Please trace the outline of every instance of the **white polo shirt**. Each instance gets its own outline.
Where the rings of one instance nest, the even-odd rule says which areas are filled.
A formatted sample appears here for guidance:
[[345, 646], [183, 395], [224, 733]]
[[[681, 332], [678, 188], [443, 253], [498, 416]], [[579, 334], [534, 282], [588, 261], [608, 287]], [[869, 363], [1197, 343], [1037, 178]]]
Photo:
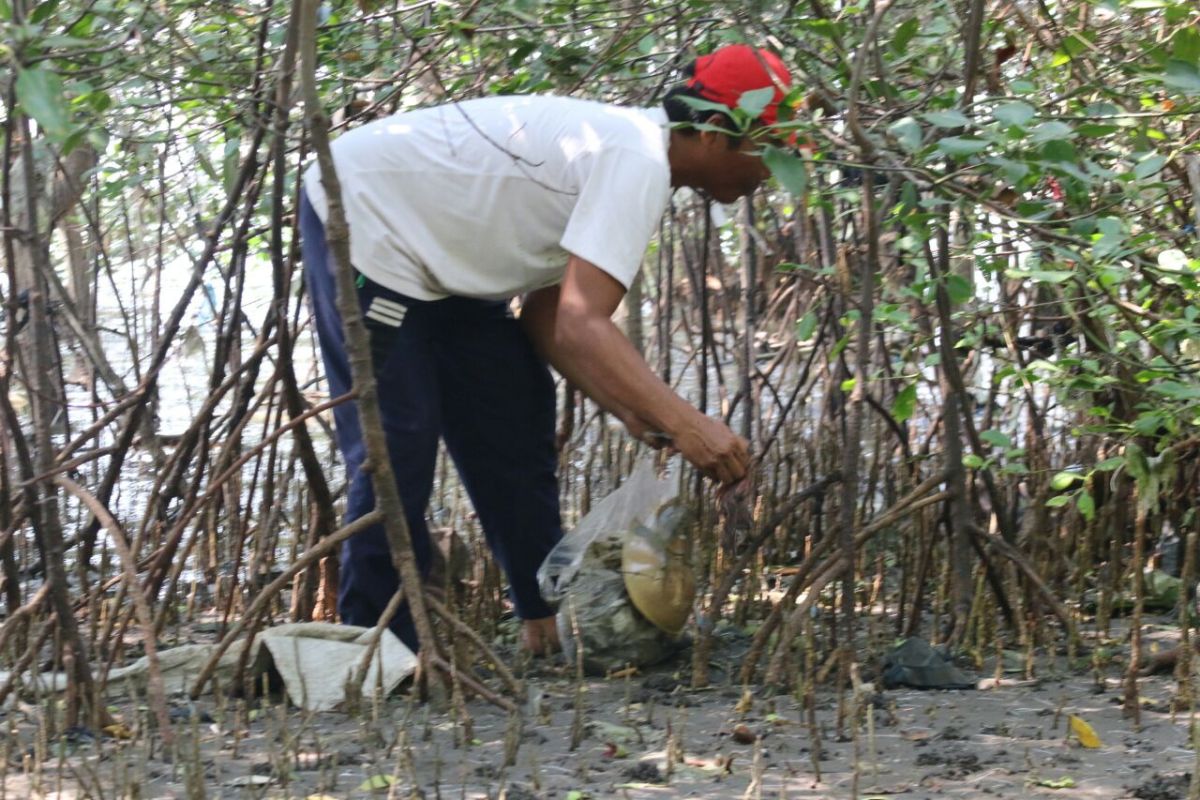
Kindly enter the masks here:
[[[365, 276], [390, 289], [424, 301], [453, 295], [501, 300], [561, 281], [569, 253], [584, 258], [628, 288], [670, 197], [669, 124], [662, 110], [626, 108], [564, 97], [520, 96], [483, 98], [402, 113], [367, 124], [337, 138], [331, 145], [350, 228], [352, 264]], [[315, 162], [304, 174], [304, 188], [320, 219], [326, 220], [326, 198]]]

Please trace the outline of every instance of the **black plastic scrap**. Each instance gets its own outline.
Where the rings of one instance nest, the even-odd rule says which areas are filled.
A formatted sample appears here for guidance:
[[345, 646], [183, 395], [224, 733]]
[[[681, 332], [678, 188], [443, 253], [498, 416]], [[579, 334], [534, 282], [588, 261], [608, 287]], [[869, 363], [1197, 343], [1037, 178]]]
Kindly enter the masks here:
[[951, 663], [946, 656], [939, 652], [923, 639], [914, 636], [901, 643], [884, 658], [882, 681], [885, 688], [943, 689], [947, 690], [976, 689], [977, 682]]

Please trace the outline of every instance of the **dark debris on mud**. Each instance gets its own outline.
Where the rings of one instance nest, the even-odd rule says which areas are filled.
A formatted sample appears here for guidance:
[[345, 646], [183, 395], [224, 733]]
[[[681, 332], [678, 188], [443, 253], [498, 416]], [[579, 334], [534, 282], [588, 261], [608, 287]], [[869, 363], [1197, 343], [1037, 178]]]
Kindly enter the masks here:
[[982, 764], [978, 754], [960, 746], [951, 745], [942, 747], [932, 747], [917, 754], [914, 764], [918, 766], [932, 766], [941, 767], [936, 774], [948, 778], [960, 778], [977, 771], [981, 768]]
[[1190, 773], [1169, 774], [1155, 774], [1132, 790], [1132, 796], [1141, 800], [1186, 800], [1191, 779]]

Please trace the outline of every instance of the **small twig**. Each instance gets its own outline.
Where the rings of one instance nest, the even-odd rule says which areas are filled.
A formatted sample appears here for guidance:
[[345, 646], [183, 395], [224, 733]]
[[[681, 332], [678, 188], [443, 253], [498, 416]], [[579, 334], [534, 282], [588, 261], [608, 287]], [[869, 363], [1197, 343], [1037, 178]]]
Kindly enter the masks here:
[[493, 666], [497, 674], [516, 698], [521, 699], [525, 697], [525, 688], [504, 662], [487, 644], [479, 633], [464, 622], [446, 606], [426, 591], [426, 600], [431, 611], [454, 629], [456, 633], [465, 636], [478, 651], [481, 657]]

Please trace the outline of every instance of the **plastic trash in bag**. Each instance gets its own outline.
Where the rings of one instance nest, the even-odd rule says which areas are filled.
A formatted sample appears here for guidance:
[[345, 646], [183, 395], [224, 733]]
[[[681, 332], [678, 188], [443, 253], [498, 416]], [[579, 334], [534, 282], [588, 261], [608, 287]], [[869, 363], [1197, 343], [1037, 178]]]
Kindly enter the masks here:
[[636, 609], [653, 624], [668, 634], [679, 635], [691, 611], [696, 591], [695, 576], [689, 558], [689, 543], [682, 529], [683, 510], [677, 502], [672, 501], [658, 509], [653, 518], [644, 524], [638, 523], [622, 544], [621, 571], [625, 587]]
[[[647, 666], [663, 661], [677, 651], [683, 642], [677, 634], [691, 609], [695, 582], [686, 563], [686, 541], [679, 539], [682, 516], [678, 507], [676, 482], [656, 477], [651, 459], [642, 460], [622, 486], [596, 505], [547, 557], [538, 573], [540, 589], [548, 601], [559, 601], [557, 624], [565, 655], [572, 661], [582, 644], [584, 669], [591, 674], [601, 674], [626, 666]], [[624, 575], [623, 565], [632, 545], [633, 575]], [[630, 596], [629, 581], [632, 577], [640, 601], [635, 605]], [[649, 617], [638, 610], [640, 606], [650, 609]]]
[[[619, 547], [626, 534], [638, 524], [649, 522], [659, 509], [676, 498], [678, 490], [675, 480], [657, 478], [651, 458], [643, 458], [623, 484], [595, 505], [579, 522], [571, 533], [563, 537], [545, 559], [537, 571], [538, 586], [546, 602], [555, 603], [562, 600], [568, 587], [581, 567], [588, 548], [600, 538], [613, 539]], [[614, 568], [619, 570], [619, 562]]]

